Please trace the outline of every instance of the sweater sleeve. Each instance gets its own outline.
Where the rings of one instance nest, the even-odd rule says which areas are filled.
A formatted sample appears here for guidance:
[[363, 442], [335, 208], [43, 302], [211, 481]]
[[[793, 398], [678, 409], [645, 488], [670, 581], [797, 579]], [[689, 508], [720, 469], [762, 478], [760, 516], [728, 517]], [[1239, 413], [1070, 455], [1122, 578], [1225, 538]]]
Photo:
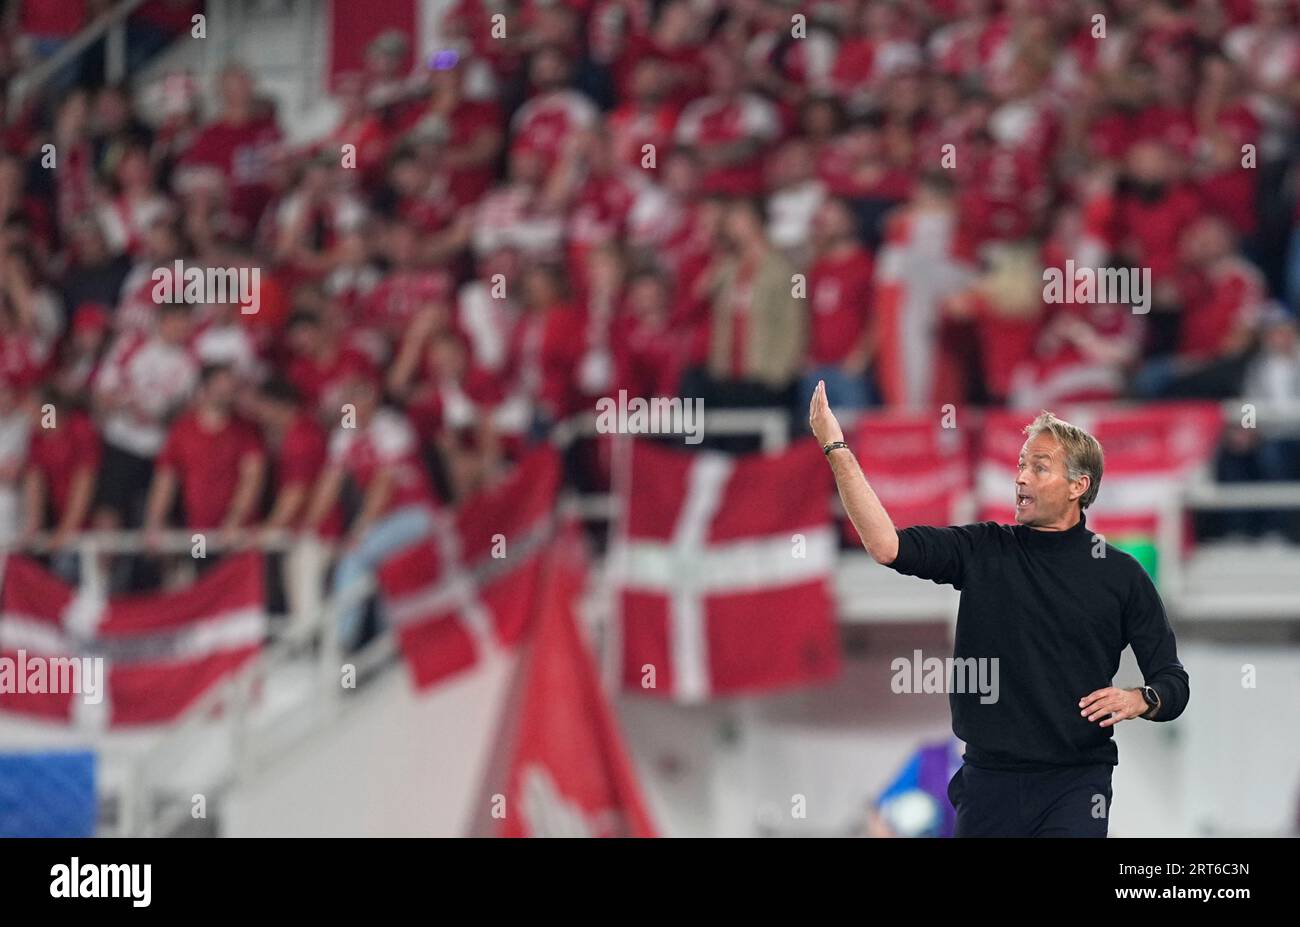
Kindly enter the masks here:
[[914, 526], [897, 530], [899, 545], [897, 557], [887, 566], [902, 574], [927, 579], [939, 584], [951, 585], [960, 590], [963, 586], [980, 545], [993, 543], [994, 539], [989, 534], [990, 522], [969, 525], [946, 527]]
[[1151, 721], [1170, 721], [1178, 717], [1186, 707], [1190, 695], [1189, 676], [1177, 656], [1175, 636], [1156, 588], [1145, 570], [1135, 564], [1135, 577], [1124, 612], [1124, 629], [1127, 642], [1132, 647], [1146, 684], [1156, 691], [1160, 700], [1160, 708]]

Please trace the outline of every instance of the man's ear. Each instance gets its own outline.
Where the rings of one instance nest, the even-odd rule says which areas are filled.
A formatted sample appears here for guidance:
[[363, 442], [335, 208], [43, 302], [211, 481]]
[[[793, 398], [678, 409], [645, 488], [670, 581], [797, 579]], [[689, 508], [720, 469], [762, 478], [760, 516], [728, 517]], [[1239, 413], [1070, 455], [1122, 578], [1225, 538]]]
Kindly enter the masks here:
[[1071, 481], [1071, 487], [1069, 497], [1070, 501], [1076, 501], [1086, 494], [1091, 485], [1091, 477], [1086, 474], [1082, 474], [1077, 480]]

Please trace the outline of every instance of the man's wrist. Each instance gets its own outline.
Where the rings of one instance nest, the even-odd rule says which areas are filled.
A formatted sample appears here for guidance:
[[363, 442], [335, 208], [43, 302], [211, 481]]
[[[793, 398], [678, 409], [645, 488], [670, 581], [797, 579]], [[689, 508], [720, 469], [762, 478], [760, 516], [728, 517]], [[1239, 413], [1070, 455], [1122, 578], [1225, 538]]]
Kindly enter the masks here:
[[[1140, 686], [1135, 691], [1139, 698], [1142, 698], [1145, 710], [1138, 716], [1144, 719], [1153, 719], [1156, 714], [1158, 714], [1161, 704], [1161, 700], [1158, 691], [1149, 686]], [[1154, 705], [1148, 700], [1146, 694], [1148, 691], [1154, 699]]]
[[826, 442], [822, 445], [823, 453], [828, 457], [833, 451], [841, 449], [848, 450], [848, 446], [842, 439]]

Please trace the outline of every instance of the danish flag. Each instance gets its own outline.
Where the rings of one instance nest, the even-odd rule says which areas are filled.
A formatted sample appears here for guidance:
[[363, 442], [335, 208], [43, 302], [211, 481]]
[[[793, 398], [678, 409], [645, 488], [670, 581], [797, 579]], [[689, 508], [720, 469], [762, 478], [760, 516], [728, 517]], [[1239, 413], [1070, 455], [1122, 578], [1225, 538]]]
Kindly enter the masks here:
[[839, 650], [829, 585], [837, 544], [830, 518], [831, 473], [819, 448], [810, 438], [775, 456], [751, 455], [736, 458], [714, 452], [683, 453], [645, 442], [632, 442], [630, 473], [622, 499], [626, 522], [614, 550], [613, 575], [620, 591], [623, 676], [625, 686], [691, 703], [713, 696], [775, 689], [826, 679], [838, 672]]
[[486, 654], [514, 644], [522, 637], [535, 606], [540, 573], [540, 555], [549, 536], [562, 471], [558, 453], [550, 446], [540, 446], [524, 457], [504, 482], [469, 499], [454, 512], [436, 512], [433, 535], [382, 563], [377, 576], [389, 622], [396, 628], [399, 644], [416, 687], [422, 689], [476, 664]]
[[173, 720], [206, 691], [259, 652], [267, 633], [263, 558], [256, 552], [233, 554], [200, 576], [190, 587], [180, 590], [107, 599], [91, 585], [74, 589], [27, 557], [12, 556], [6, 561], [0, 618], [0, 657], [30, 666], [36, 658], [99, 658], [104, 660], [107, 693], [101, 703], [88, 705], [82, 692], [0, 692], [0, 709], [82, 724], [122, 726], [162, 723]]

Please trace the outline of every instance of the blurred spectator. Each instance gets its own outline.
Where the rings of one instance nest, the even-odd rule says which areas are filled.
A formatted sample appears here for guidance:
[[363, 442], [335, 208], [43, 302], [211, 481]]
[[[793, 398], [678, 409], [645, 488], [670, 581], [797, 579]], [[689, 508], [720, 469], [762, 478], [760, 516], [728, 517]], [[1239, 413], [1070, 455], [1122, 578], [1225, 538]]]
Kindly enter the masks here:
[[596, 107], [587, 96], [568, 86], [571, 76], [570, 59], [562, 46], [545, 44], [534, 52], [529, 63], [529, 77], [533, 95], [511, 118], [511, 153], [522, 147], [535, 152], [540, 160], [540, 173], [546, 177], [557, 167], [566, 146], [574, 134], [594, 127], [598, 117]]
[[766, 209], [769, 218], [767, 232], [770, 241], [794, 263], [802, 264], [807, 257], [814, 219], [827, 196], [826, 185], [816, 175], [811, 147], [798, 139], [787, 142], [775, 152], [769, 163]]
[[96, 303], [81, 303], [73, 314], [68, 337], [64, 339], [51, 376], [51, 386], [61, 397], [72, 397], [81, 402], [88, 402], [91, 388], [108, 345], [110, 319], [104, 307]]
[[577, 379], [577, 368], [586, 348], [586, 320], [582, 312], [575, 307], [561, 271], [556, 265], [542, 264], [524, 269], [522, 282], [524, 314], [513, 331], [508, 368], [515, 372], [511, 390], [525, 398], [532, 409], [531, 428], [533, 439], [541, 438], [550, 426], [578, 409], [581, 404]]
[[[1267, 413], [1258, 407], [1300, 402], [1300, 339], [1296, 319], [1275, 305], [1266, 315], [1261, 326], [1261, 350], [1248, 365], [1241, 394], [1244, 401], [1252, 405], [1255, 417], [1266, 417]], [[1292, 437], [1279, 437], [1260, 430], [1256, 427], [1234, 427], [1227, 429], [1218, 462], [1218, 478], [1228, 482], [1251, 481], [1284, 482], [1300, 480], [1300, 442]], [[1284, 536], [1292, 542], [1300, 541], [1300, 511], [1283, 509], [1270, 511], [1224, 511], [1218, 520], [1227, 534]]]
[[808, 323], [807, 301], [794, 297], [794, 267], [772, 248], [765, 235], [758, 205], [743, 199], [729, 203], [722, 223], [722, 249], [715, 253], [715, 266], [701, 282], [710, 301], [710, 337], [707, 370], [697, 371], [684, 391], [691, 396], [703, 396], [706, 406], [737, 407], [771, 406], [788, 408], [789, 394], [804, 354]]
[[1176, 354], [1155, 357], [1144, 366], [1133, 382], [1133, 391], [1142, 398], [1174, 397], [1226, 398], [1235, 394], [1240, 387], [1244, 367], [1266, 291], [1261, 273], [1237, 253], [1231, 228], [1224, 220], [1205, 216], [1187, 227], [1180, 241], [1180, 257], [1183, 264], [1182, 299]]
[[216, 173], [229, 193], [231, 214], [235, 222], [231, 232], [241, 236], [251, 234], [271, 194], [266, 179], [271, 147], [280, 143], [281, 135], [273, 114], [259, 106], [252, 77], [241, 65], [231, 65], [224, 69], [220, 78], [221, 111], [217, 120], [202, 129], [181, 157], [174, 181], [180, 191], [189, 192], [200, 186], [210, 190], [212, 172]]
[[[239, 406], [244, 415], [261, 426], [264, 444], [269, 453], [273, 490], [270, 507], [263, 524], [265, 530], [298, 529], [303, 525], [311, 495], [325, 466], [327, 449], [327, 435], [290, 384], [284, 380], [271, 380], [257, 388], [240, 395]], [[341, 511], [336, 507], [322, 519], [316, 530], [324, 536], [335, 537], [342, 533]]]
[[173, 423], [154, 467], [144, 522], [147, 545], [165, 527], [179, 489], [186, 530], [217, 530], [222, 540], [234, 541], [238, 533], [256, 519], [265, 476], [265, 455], [256, 428], [233, 413], [239, 381], [231, 367], [211, 365], [202, 368], [193, 406]]
[[741, 70], [720, 54], [709, 60], [709, 94], [684, 107], [676, 129], [676, 141], [697, 151], [703, 170], [700, 187], [706, 193], [753, 196], [761, 194], [763, 189], [763, 157], [766, 150], [780, 135], [781, 123], [775, 107], [761, 96], [744, 91]]
[[448, 194], [458, 207], [474, 203], [487, 192], [494, 179], [495, 167], [503, 148], [502, 114], [499, 106], [491, 100], [470, 100], [465, 95], [466, 63], [453, 56], [445, 61], [436, 59], [429, 77], [430, 93], [422, 108], [413, 110], [409, 127], [415, 133], [438, 138], [442, 143], [441, 162], [448, 173]]
[[42, 411], [40, 427], [32, 427], [27, 461], [23, 477], [24, 543], [29, 543], [35, 534], [48, 528], [51, 533], [49, 544], [54, 572], [74, 584], [79, 576], [78, 555], [69, 545], [76, 534], [89, 527], [97, 477], [102, 457], [101, 441], [90, 417], [85, 410], [66, 402], [55, 391], [47, 391], [45, 399], [53, 408], [52, 426], [48, 428]]
[[873, 259], [856, 235], [856, 220], [843, 200], [831, 199], [821, 205], [813, 220], [812, 239], [815, 258], [808, 273], [807, 293], [810, 330], [807, 368], [800, 389], [800, 396], [810, 395], [820, 379], [825, 381], [828, 394], [846, 412], [861, 410], [874, 403], [875, 393], [866, 373], [874, 351], [872, 300]]
[[[367, 377], [353, 377], [347, 380], [341, 394], [349, 408], [330, 438], [326, 468], [310, 501], [303, 528], [316, 531], [336, 505], [346, 477], [352, 479], [361, 495], [361, 506], [348, 528], [332, 580], [332, 592], [336, 597], [363, 576], [371, 574], [384, 559], [432, 532], [436, 499], [418, 450], [416, 434], [404, 415], [380, 405], [379, 387]], [[364, 603], [356, 602], [338, 613], [338, 637], [345, 651], [353, 649], [363, 642]]]
[[92, 213], [83, 217], [70, 228], [69, 265], [65, 272], [65, 282], [62, 293], [64, 305], [70, 308], [89, 302], [107, 306], [116, 305], [124, 283], [132, 267], [130, 258], [119, 249], [111, 249], [105, 235], [102, 217]]
[[306, 405], [325, 421], [336, 421], [340, 411], [339, 395], [345, 380], [356, 375], [371, 375], [374, 365], [372, 359], [359, 349], [345, 344], [336, 326], [328, 326], [318, 313], [298, 309], [291, 315], [287, 323], [286, 338], [290, 352], [286, 376]]
[[191, 307], [174, 302], [161, 305], [155, 333], [125, 332], [116, 337], [92, 383], [96, 416], [102, 423], [104, 459], [100, 475], [95, 524], [102, 528], [138, 527], [142, 521], [145, 495], [153, 477], [155, 460], [165, 444], [169, 419], [187, 400], [198, 379], [198, 364], [187, 346], [192, 329]]

